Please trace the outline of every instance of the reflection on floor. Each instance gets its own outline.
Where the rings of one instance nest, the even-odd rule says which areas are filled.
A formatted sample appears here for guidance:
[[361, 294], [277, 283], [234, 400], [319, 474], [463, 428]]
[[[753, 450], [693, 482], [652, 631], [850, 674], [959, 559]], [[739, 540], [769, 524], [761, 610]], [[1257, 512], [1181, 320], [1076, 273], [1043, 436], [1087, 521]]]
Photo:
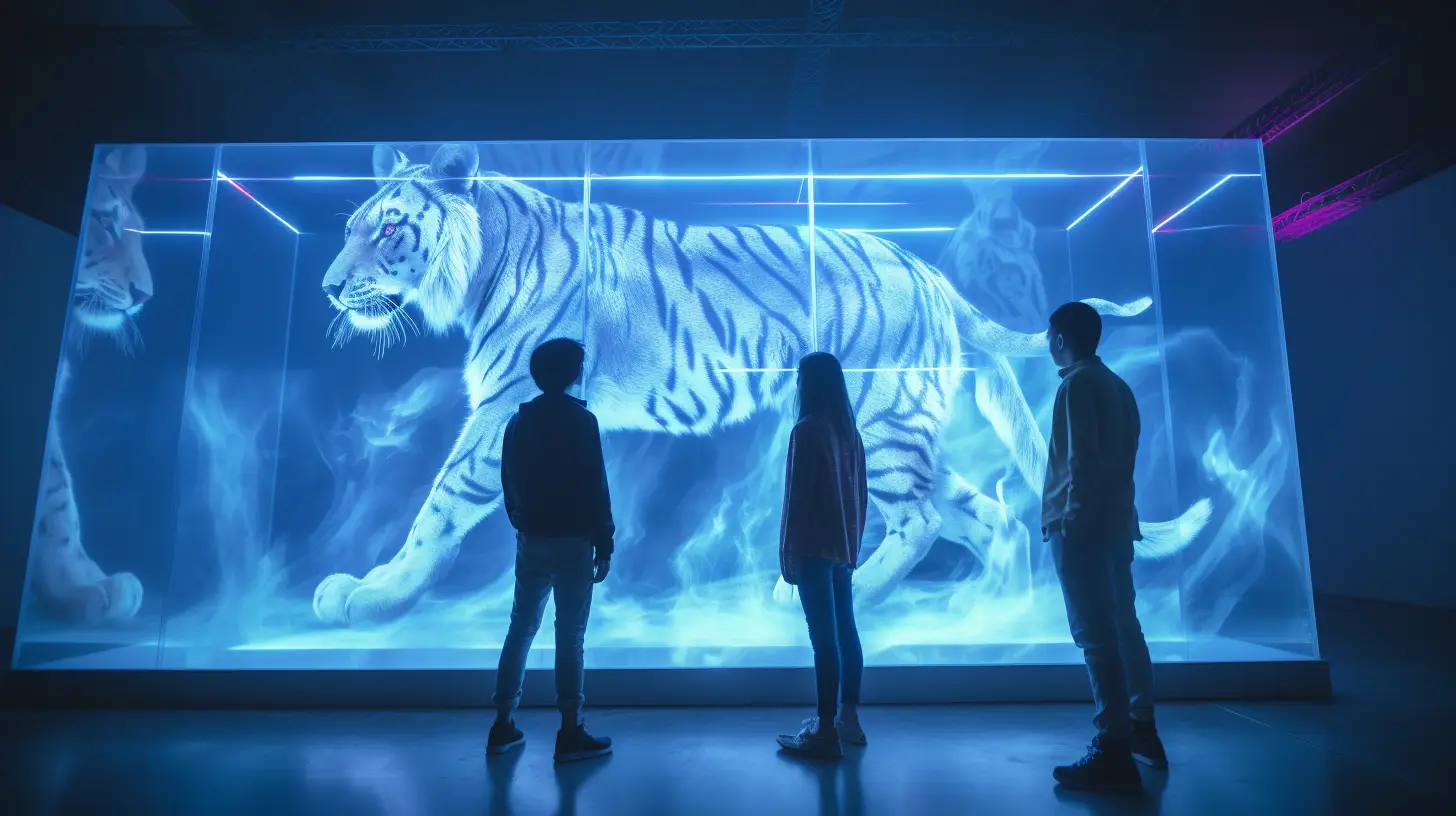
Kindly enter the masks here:
[[125, 812], [130, 813], [567, 814], [1077, 813], [1438, 813], [1456, 803], [1440, 786], [1449, 779], [1450, 759], [1434, 748], [1452, 727], [1451, 678], [1445, 647], [1456, 633], [1456, 614], [1322, 598], [1320, 619], [1339, 699], [1323, 704], [1174, 704], [1159, 715], [1174, 767], [1167, 773], [1144, 771], [1145, 793], [1139, 797], [1098, 797], [1061, 792], [1051, 785], [1050, 766], [1075, 757], [1088, 733], [1085, 706], [878, 707], [862, 715], [872, 743], [838, 764], [802, 763], [775, 755], [772, 738], [808, 712], [779, 709], [644, 709], [592, 711], [589, 724], [619, 741], [617, 754], [605, 760], [555, 769], [550, 759], [554, 714], [534, 709], [520, 718], [529, 740], [524, 751], [487, 761], [483, 742], [490, 715], [479, 711], [195, 712], [0, 712], [0, 737], [7, 760], [0, 767], [9, 813]]

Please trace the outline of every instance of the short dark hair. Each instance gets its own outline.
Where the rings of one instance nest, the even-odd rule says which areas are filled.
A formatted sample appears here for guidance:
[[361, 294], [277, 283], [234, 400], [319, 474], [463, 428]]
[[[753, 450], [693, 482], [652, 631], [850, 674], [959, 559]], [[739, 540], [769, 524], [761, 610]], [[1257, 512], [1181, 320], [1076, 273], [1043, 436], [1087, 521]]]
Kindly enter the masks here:
[[545, 393], [563, 393], [581, 377], [585, 354], [584, 346], [579, 341], [568, 338], [557, 338], [545, 342], [534, 350], [529, 361], [529, 372], [537, 387]]
[[1064, 304], [1053, 312], [1049, 321], [1051, 327], [1066, 338], [1067, 343], [1077, 351], [1086, 354], [1090, 354], [1096, 351], [1100, 342], [1102, 330], [1102, 319], [1093, 307], [1085, 303], [1077, 301]]

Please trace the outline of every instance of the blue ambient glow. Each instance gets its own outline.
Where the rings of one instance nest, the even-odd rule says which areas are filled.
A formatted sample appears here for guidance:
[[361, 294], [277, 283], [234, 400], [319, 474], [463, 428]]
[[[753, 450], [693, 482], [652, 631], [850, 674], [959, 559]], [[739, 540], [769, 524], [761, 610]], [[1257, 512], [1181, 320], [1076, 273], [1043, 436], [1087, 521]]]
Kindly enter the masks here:
[[[1272, 255], [1244, 231], [1195, 229], [1150, 251], [1147, 207], [1103, 206], [1133, 181], [1170, 203], [1220, 180], [1156, 227], [1161, 229], [1218, 189], [1216, 221], [1268, 227], [1262, 184], [1230, 184], [1224, 169], [1260, 167], [1257, 141], [1195, 152], [1187, 141], [624, 142], [612, 148], [572, 144], [150, 146], [133, 185], [93, 185], [86, 211], [132, 214], [114, 227], [149, 236], [204, 235], [209, 241], [114, 240], [114, 229], [84, 229], [31, 546], [30, 570], [13, 663], [21, 667], [92, 669], [476, 669], [494, 665], [511, 609], [514, 539], [500, 506], [499, 433], [517, 405], [535, 396], [525, 369], [531, 348], [550, 336], [580, 337], [589, 351], [580, 393], [600, 421], [618, 531], [614, 573], [594, 591], [587, 663], [604, 668], [807, 666], [811, 658], [801, 610], [778, 574], [779, 519], [798, 359], [816, 348], [840, 357], [867, 452], [873, 506], [854, 585], [868, 663], [893, 666], [1080, 662], [1039, 522], [1048, 425], [1059, 380], [1043, 335], [1049, 310], [1075, 296], [1104, 315], [1103, 360], [1126, 379], [1144, 408], [1137, 476], [1142, 535], [1134, 574], [1143, 624], [1157, 661], [1285, 660], [1315, 654], [1298, 476]], [[549, 610], [532, 666], [550, 666]], [[139, 149], [96, 167], [139, 169]], [[145, 230], [144, 224], [206, 226], [206, 230]], [[404, 184], [404, 177], [472, 183]], [[287, 229], [260, 222], [254, 204]]]

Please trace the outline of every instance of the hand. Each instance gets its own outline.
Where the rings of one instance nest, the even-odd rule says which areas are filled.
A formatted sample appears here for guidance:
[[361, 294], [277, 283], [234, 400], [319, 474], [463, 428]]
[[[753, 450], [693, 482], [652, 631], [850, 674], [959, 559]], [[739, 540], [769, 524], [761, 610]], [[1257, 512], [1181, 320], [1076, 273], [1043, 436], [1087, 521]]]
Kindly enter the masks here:
[[594, 569], [593, 580], [594, 584], [602, 582], [608, 576], [610, 569], [610, 558], [596, 558], [593, 564]]
[[780, 577], [776, 583], [773, 592], [773, 598], [776, 603], [783, 605], [790, 605], [798, 602], [798, 590], [797, 586], [788, 584], [784, 578]]

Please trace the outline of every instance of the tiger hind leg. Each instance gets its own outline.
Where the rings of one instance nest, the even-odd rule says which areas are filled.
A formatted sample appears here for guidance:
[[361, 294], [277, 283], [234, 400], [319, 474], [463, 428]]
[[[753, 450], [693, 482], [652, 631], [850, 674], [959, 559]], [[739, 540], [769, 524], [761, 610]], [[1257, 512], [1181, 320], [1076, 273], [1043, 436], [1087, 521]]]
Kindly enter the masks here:
[[941, 537], [966, 547], [982, 564], [982, 573], [975, 581], [977, 594], [982, 597], [1029, 593], [1031, 589], [1031, 541], [1028, 529], [1011, 511], [1000, 497], [994, 498], [984, 494], [953, 470], [946, 469], [942, 474], [936, 501], [943, 517]]
[[[866, 451], [866, 466], [870, 498], [884, 519], [886, 533], [877, 549], [866, 558], [861, 558], [853, 577], [855, 601], [872, 604], [884, 600], [925, 556], [938, 538], [942, 520], [935, 501], [936, 474], [932, 464], [935, 452], [933, 447], [908, 442], [900, 435], [875, 432], [877, 425], [867, 422], [862, 433]], [[778, 603], [792, 603], [797, 597], [796, 590], [780, 577], [773, 594]]]

